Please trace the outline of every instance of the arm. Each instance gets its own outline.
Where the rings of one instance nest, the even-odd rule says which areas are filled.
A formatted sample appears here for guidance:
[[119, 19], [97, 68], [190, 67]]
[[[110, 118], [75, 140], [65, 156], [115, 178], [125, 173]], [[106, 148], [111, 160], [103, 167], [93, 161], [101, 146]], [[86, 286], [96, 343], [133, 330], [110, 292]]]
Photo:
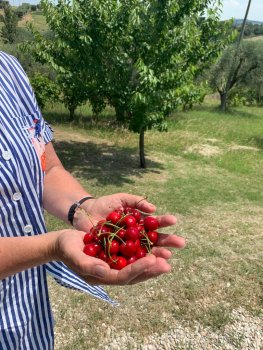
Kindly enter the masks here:
[[85, 190], [69, 172], [67, 172], [61, 163], [55, 151], [51, 142], [46, 145], [46, 172], [44, 186], [44, 192], [43, 205], [46, 210], [53, 215], [68, 223], [67, 217], [70, 206], [75, 202], [86, 196], [91, 196]]
[[156, 255], [152, 255], [141, 259], [120, 271], [112, 270], [105, 262], [98, 259], [87, 256], [83, 252], [84, 243], [83, 242], [84, 232], [73, 230], [61, 230], [63, 231], [50, 232], [46, 234], [30, 237], [0, 238], [0, 279], [3, 279], [16, 273], [35, 266], [54, 260], [61, 260], [68, 266], [78, 274], [87, 282], [95, 285], [99, 284], [114, 285], [132, 284], [144, 281], [170, 271], [170, 266], [166, 260], [172, 255], [161, 249]]
[[52, 248], [54, 240], [56, 237], [56, 233], [47, 233], [49, 234], [30, 237], [20, 237], [4, 238], [0, 238], [0, 280], [6, 277], [26, 269], [43, 264], [53, 259], [52, 254], [53, 249]]

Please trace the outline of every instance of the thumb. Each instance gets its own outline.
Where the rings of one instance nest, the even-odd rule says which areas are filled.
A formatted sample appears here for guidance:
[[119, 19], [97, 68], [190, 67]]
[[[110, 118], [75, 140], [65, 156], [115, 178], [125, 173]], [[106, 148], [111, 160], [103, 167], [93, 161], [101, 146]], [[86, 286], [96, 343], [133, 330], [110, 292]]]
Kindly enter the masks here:
[[79, 273], [83, 276], [91, 276], [102, 279], [106, 277], [107, 273], [109, 273], [110, 269], [109, 265], [107, 263], [100, 259], [88, 256], [87, 256], [84, 252], [80, 258], [79, 265]]

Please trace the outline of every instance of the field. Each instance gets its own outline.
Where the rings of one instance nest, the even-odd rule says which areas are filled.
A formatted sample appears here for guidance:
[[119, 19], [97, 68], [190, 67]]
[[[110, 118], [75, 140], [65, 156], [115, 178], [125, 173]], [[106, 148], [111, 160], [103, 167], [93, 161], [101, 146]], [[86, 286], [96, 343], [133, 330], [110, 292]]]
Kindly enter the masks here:
[[[49, 279], [50, 296], [56, 322], [55, 331], [55, 350], [241, 350], [263, 350], [262, 284], [263, 240], [262, 236], [263, 214], [263, 109], [256, 107], [243, 107], [235, 108], [225, 114], [218, 111], [216, 99], [209, 98], [202, 106], [197, 106], [192, 111], [175, 113], [168, 121], [169, 129], [168, 133], [146, 132], [146, 142], [147, 169], [139, 169], [138, 135], [130, 133], [114, 121], [113, 112], [109, 109], [97, 120], [92, 119], [89, 106], [78, 108], [76, 123], [69, 123], [66, 110], [60, 105], [53, 105], [44, 111], [45, 118], [51, 123], [54, 130], [54, 146], [66, 169], [75, 175], [87, 190], [95, 196], [120, 192], [127, 192], [145, 196], [158, 207], [157, 214], [172, 213], [178, 217], [177, 226], [163, 231], [185, 236], [187, 243], [186, 249], [174, 252], [171, 264], [173, 268], [172, 273], [140, 285], [120, 287], [105, 287], [110, 296], [120, 303], [120, 307], [113, 307], [81, 293], [60, 287], [53, 280]], [[29, 20], [41, 32], [45, 32], [47, 28], [44, 16], [39, 12], [27, 15], [19, 24], [21, 38], [31, 38], [26, 29], [26, 24]], [[48, 229], [53, 230], [68, 227], [46, 213]], [[9, 48], [0, 40], [1, 49]], [[262, 40], [263, 36], [258, 36], [250, 40]]]
[[[262, 263], [263, 241], [262, 236], [263, 214], [263, 123], [262, 108], [252, 107], [237, 108], [226, 114], [219, 112], [216, 107], [217, 101], [209, 101], [189, 112], [175, 114], [169, 121], [168, 133], [146, 132], [146, 149], [148, 168], [143, 170], [138, 167], [138, 136], [127, 132], [113, 121], [110, 110], [94, 123], [85, 107], [78, 109], [78, 123], [68, 124], [64, 108], [57, 106], [45, 111], [45, 116], [52, 124], [55, 131], [55, 147], [66, 168], [78, 178], [87, 190], [96, 196], [124, 191], [146, 196], [158, 206], [158, 213], [174, 213], [178, 219], [176, 227], [165, 230], [186, 237], [188, 246], [183, 250], [175, 251], [171, 263], [173, 267], [172, 273], [146, 283], [130, 287], [107, 287], [107, 292], [121, 304], [116, 308], [75, 291], [62, 289], [49, 279], [50, 294], [56, 321], [56, 350], [111, 349], [195, 349], [250, 349], [260, 350], [263, 343], [262, 332]], [[56, 229], [66, 226], [47, 215], [48, 229]]]

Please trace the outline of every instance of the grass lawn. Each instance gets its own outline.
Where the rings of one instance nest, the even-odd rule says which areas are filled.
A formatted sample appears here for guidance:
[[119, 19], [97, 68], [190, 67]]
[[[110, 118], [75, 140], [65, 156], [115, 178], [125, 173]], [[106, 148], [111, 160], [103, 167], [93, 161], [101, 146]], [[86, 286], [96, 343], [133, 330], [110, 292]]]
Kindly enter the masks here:
[[[262, 317], [262, 263], [263, 241], [262, 237], [263, 215], [263, 109], [255, 107], [236, 108], [225, 115], [216, 109], [216, 102], [211, 101], [188, 112], [175, 114], [169, 121], [169, 130], [166, 134], [152, 131], [146, 133], [146, 149], [148, 168], [143, 170], [138, 167], [138, 135], [131, 134], [114, 122], [108, 110], [95, 124], [85, 107], [78, 109], [78, 123], [68, 124], [64, 110], [58, 106], [45, 111], [46, 119], [51, 122], [55, 131], [55, 147], [66, 168], [75, 175], [89, 192], [96, 196], [124, 191], [146, 196], [158, 206], [158, 213], [173, 213], [179, 218], [176, 227], [165, 230], [186, 237], [188, 245], [184, 250], [174, 252], [171, 262], [173, 269], [171, 274], [131, 287], [106, 287], [109, 294], [122, 305], [117, 309], [80, 293], [62, 289], [50, 280], [50, 293], [56, 321], [56, 349], [106, 349], [106, 345], [113, 344], [109, 349], [114, 349], [114, 340], [124, 341], [122, 349], [139, 349], [140, 344], [149, 344], [152, 335], [161, 337], [167, 331], [173, 331], [182, 327], [191, 333], [198, 327], [199, 333], [208, 332], [211, 336], [203, 348], [193, 341], [186, 344], [178, 337], [171, 349], [226, 349], [225, 345], [220, 346], [220, 337], [226, 334], [228, 349], [242, 349], [246, 337], [245, 330], [226, 330], [236, 322], [233, 315], [237, 312], [257, 320]], [[47, 215], [48, 229], [60, 229], [66, 225]], [[167, 349], [160, 345], [155, 349]]]

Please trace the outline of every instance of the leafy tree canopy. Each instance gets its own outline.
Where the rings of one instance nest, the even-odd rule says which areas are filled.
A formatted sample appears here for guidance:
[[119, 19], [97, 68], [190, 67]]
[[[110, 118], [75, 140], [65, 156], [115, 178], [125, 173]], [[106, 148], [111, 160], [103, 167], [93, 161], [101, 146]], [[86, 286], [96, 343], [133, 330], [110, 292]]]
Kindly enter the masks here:
[[186, 101], [190, 103], [200, 100], [200, 94], [193, 84], [193, 80], [196, 74], [214, 60], [229, 40], [229, 25], [219, 21], [221, 1], [213, 0], [190, 0], [186, 1], [158, 0], [126, 0], [122, 1], [112, 0], [99, 1], [95, 0], [61, 0], [56, 4], [47, 0], [43, 0], [41, 4], [48, 24], [54, 34], [53, 40], [47, 40], [35, 31], [35, 42], [30, 47], [37, 60], [50, 63], [59, 74], [67, 77], [67, 81], [86, 90], [85, 96], [89, 99], [96, 111], [103, 108], [105, 101], [115, 107], [118, 118], [128, 124], [130, 129], [141, 134], [153, 127], [162, 130], [166, 129], [165, 117]]
[[[215, 65], [212, 66], [209, 77], [210, 85], [214, 91], [218, 91], [220, 95], [223, 95], [226, 89], [226, 86], [229, 75], [235, 66], [232, 76], [229, 88], [231, 89], [243, 86], [250, 86], [251, 88], [256, 90], [262, 84], [263, 68], [263, 62], [262, 58], [263, 50], [263, 42], [259, 41], [245, 40], [241, 44], [240, 48], [237, 53], [235, 50], [235, 45], [230, 46], [226, 49], [218, 60]], [[234, 65], [233, 62], [233, 56], [234, 58]]]
[[0, 14], [0, 22], [4, 22], [0, 32], [0, 35], [5, 43], [9, 43], [10, 44], [14, 43], [15, 40], [17, 36], [17, 30], [18, 18], [17, 16], [8, 2], [4, 2], [3, 5], [3, 14]]

